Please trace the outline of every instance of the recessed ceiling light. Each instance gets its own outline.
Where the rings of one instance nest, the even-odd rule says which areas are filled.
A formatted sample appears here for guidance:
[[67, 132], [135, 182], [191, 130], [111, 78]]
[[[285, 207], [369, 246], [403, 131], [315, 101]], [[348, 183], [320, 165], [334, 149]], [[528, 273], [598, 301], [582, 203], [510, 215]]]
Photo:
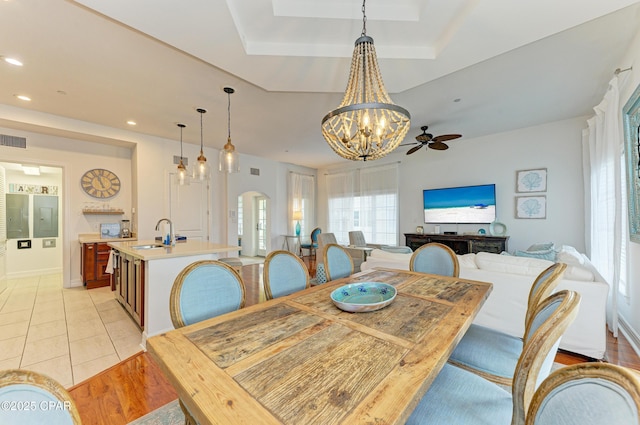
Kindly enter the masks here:
[[23, 63], [20, 61], [14, 58], [4, 57], [4, 61], [10, 64], [17, 66], [23, 66]]
[[135, 121], [131, 120], [127, 121], [127, 124], [133, 126], [137, 125], [137, 123]]
[[30, 101], [33, 100], [29, 97], [25, 95], [21, 95], [15, 94], [17, 95], [13, 95], [17, 98], [24, 101]]

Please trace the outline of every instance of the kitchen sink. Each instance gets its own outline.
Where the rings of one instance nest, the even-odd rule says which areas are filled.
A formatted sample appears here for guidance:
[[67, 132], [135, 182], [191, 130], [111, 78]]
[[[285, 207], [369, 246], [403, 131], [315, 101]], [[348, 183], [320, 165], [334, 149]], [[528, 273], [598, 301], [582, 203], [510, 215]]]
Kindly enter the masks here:
[[133, 246], [130, 248], [134, 249], [139, 250], [153, 249], [158, 248], [162, 248], [166, 246], [163, 244], [146, 244], [144, 245], [139, 245]]

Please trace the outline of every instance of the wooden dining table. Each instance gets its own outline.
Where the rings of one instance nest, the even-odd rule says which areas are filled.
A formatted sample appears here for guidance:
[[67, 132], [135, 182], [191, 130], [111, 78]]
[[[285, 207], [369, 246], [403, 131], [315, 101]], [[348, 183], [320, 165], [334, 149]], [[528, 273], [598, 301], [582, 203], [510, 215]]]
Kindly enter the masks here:
[[[147, 348], [177, 391], [182, 402], [200, 424], [305, 424], [400, 424], [405, 422], [444, 364], [491, 291], [490, 283], [397, 270], [379, 268], [327, 283], [152, 337], [147, 342]], [[359, 282], [383, 282], [394, 286], [398, 293], [392, 303], [380, 310], [363, 313], [350, 313], [337, 309], [329, 296], [339, 286]]]

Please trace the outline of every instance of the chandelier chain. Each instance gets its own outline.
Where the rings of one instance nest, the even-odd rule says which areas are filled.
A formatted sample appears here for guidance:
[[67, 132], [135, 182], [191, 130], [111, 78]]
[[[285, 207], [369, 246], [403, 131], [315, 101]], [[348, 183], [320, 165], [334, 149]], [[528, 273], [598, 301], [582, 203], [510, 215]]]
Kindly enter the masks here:
[[365, 7], [366, 0], [363, 0], [362, 8], [361, 8], [363, 15], [363, 29], [361, 35], [362, 36], [366, 36], [366, 23], [367, 19]]
[[231, 133], [230, 118], [231, 114], [230, 109], [230, 96], [231, 92], [227, 92], [228, 96], [228, 136], [229, 140], [231, 137]]

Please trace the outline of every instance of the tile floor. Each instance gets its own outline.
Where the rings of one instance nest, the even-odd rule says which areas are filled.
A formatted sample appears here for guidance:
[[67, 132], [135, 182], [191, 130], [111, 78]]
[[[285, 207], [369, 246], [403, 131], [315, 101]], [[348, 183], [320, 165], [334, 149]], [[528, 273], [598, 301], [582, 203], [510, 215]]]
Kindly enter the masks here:
[[63, 289], [61, 273], [24, 278], [9, 279], [7, 289], [0, 296], [0, 369], [17, 368], [31, 370], [47, 374], [68, 388], [85, 380], [142, 350], [140, 330], [116, 300], [109, 287], [87, 290], [83, 287]]

